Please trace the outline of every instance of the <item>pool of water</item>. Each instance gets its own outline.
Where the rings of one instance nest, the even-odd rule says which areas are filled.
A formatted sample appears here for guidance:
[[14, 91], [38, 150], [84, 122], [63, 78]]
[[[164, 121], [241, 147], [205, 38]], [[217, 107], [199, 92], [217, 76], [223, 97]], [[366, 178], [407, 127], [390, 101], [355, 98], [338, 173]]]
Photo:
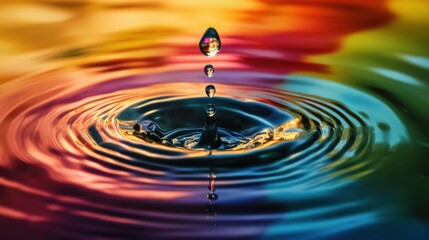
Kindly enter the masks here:
[[[297, 1], [259, 0], [217, 1], [211, 5], [198, 1], [58, 1], [14, 1], [0, 6], [5, 19], [0, 25], [0, 153], [0, 233], [4, 239], [397, 239], [429, 239], [429, 112], [429, 62], [427, 1], [384, 0], [376, 1], [319, 0]], [[212, 150], [199, 146], [198, 142], [206, 123], [206, 104], [216, 104], [216, 124], [223, 146]], [[208, 27], [216, 27], [222, 41], [220, 52], [214, 57], [203, 56], [198, 46], [201, 36]], [[216, 85], [216, 95], [212, 98], [206, 97], [205, 88], [208, 84]], [[216, 70], [209, 79], [203, 70], [210, 63]]]

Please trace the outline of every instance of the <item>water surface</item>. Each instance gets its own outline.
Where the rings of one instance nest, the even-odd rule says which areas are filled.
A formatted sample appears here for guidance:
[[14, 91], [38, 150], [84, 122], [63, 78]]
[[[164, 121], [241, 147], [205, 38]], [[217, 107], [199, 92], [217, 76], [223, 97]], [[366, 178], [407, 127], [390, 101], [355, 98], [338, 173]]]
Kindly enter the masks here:
[[[0, 232], [4, 239], [357, 239], [429, 239], [428, 181], [429, 131], [427, 127], [429, 103], [427, 99], [429, 66], [427, 1], [366, 1], [325, 0], [319, 1], [219, 1], [209, 6], [205, 2], [162, 1], [150, 3], [131, 1], [60, 1], [5, 2], [0, 8], [5, 18], [0, 25], [0, 110], [0, 193]], [[204, 108], [209, 102], [216, 105], [216, 122], [222, 139], [228, 147], [210, 151], [195, 147], [190, 139], [197, 139], [203, 128], [206, 114]], [[215, 27], [221, 36], [222, 47], [217, 55], [209, 58], [201, 54], [198, 44], [207, 27]], [[135, 134], [134, 124], [153, 120], [168, 135], [160, 141]], [[209, 83], [217, 86], [214, 98], [206, 97], [205, 88]], [[209, 63], [217, 69], [209, 79], [202, 70]]]

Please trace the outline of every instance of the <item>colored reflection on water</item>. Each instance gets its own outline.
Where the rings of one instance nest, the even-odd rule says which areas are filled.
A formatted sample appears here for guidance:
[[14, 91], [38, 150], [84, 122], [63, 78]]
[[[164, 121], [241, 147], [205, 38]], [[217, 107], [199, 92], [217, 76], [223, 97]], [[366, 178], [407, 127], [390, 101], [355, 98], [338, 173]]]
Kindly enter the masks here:
[[[429, 239], [428, 181], [429, 123], [428, 76], [429, 67], [428, 2], [421, 0], [364, 1], [326, 0], [289, 1], [263, 0], [218, 1], [210, 6], [200, 1], [82, 1], [51, 0], [47, 1], [12, 1], [1, 5], [0, 50], [0, 233], [3, 239], [200, 239], [207, 238], [276, 239]], [[205, 105], [216, 104], [216, 123], [221, 135], [231, 148], [209, 151], [191, 148], [188, 140], [204, 127]], [[202, 33], [209, 27], [215, 27], [221, 36], [222, 48], [215, 58], [202, 56], [199, 46]], [[168, 134], [157, 139], [136, 135], [133, 125], [142, 122], [141, 129], [161, 130]], [[208, 64], [216, 66], [216, 73], [209, 79], [201, 69]], [[216, 96], [208, 98], [204, 89], [210, 84], [216, 85]]]

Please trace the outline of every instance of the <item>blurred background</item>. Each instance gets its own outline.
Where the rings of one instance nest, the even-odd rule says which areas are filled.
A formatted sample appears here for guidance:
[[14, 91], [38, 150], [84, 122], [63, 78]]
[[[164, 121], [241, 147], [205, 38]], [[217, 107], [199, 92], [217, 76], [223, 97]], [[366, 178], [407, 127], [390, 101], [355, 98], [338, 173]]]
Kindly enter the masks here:
[[[0, 233], [7, 239], [121, 239], [160, 238], [199, 239], [203, 238], [332, 239], [427, 239], [429, 235], [429, 167], [427, 162], [429, 154], [429, 81], [429, 14], [429, 1], [423, 0], [235, 0], [200, 1], [78, 0], [1, 1], [0, 8], [0, 178]], [[209, 165], [191, 165], [205, 154], [148, 145], [132, 138], [131, 127], [141, 113], [120, 114], [154, 99], [175, 96], [186, 98], [204, 95], [203, 87], [210, 82], [216, 85], [219, 96], [266, 103], [286, 112], [296, 107], [304, 117], [314, 119], [331, 112], [334, 123], [327, 132], [340, 132], [341, 141], [328, 136], [335, 144], [320, 155], [315, 151], [305, 154], [317, 156], [312, 160], [282, 155], [286, 150], [276, 147], [246, 152], [221, 154], [217, 185], [219, 197], [214, 211], [213, 201], [206, 199]], [[207, 58], [198, 50], [198, 42], [207, 27], [217, 28], [223, 46], [217, 57]], [[210, 62], [216, 68], [215, 76], [209, 82], [201, 69]], [[264, 160], [262, 152], [272, 158], [249, 168], [243, 161]], [[356, 139], [345, 151], [341, 142], [352, 138]], [[359, 154], [358, 142], [366, 142], [365, 149]], [[241, 163], [229, 166], [228, 158]], [[318, 128], [323, 136], [325, 125], [321, 124]], [[305, 106], [313, 111], [304, 111]]]

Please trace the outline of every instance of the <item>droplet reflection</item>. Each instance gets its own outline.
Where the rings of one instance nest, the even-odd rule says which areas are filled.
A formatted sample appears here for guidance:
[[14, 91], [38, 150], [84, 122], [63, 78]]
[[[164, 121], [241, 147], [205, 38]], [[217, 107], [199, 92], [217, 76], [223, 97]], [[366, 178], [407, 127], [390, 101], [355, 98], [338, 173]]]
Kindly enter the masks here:
[[211, 179], [209, 182], [208, 190], [209, 189], [211, 191], [215, 191], [216, 190], [215, 183], [215, 179]]
[[217, 32], [214, 28], [211, 27], [206, 30], [201, 39], [199, 43], [200, 51], [206, 56], [212, 57], [216, 55], [219, 51], [221, 47], [221, 43], [220, 38]]

